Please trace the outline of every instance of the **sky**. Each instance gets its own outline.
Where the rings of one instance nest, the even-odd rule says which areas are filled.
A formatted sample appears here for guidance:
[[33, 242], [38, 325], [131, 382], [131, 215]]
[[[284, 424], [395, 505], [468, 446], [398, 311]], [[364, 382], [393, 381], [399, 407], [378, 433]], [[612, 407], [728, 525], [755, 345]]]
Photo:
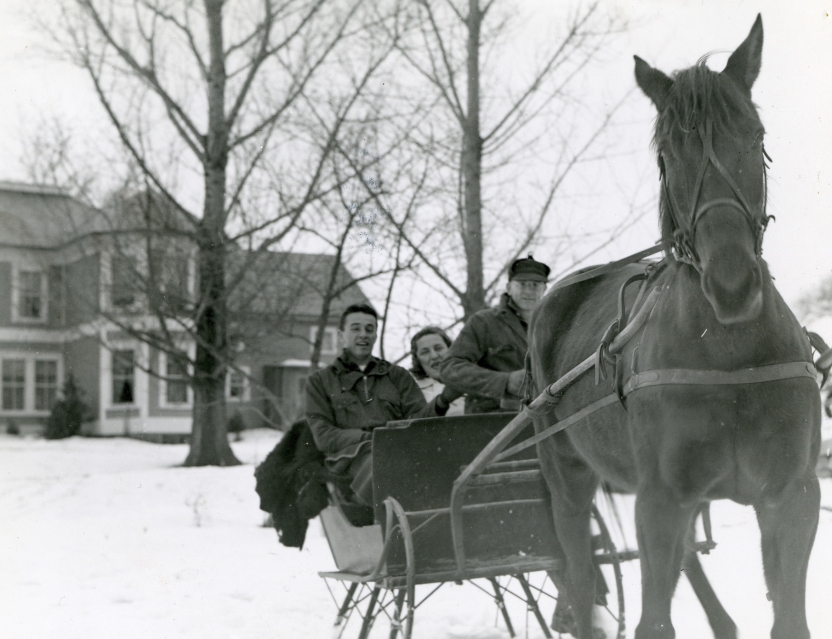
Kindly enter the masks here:
[[[714, 52], [708, 64], [721, 71], [729, 53], [744, 40], [758, 12], [762, 14], [765, 32], [762, 69], [752, 93], [767, 131], [766, 150], [774, 160], [769, 175], [769, 213], [777, 217], [765, 236], [764, 251], [780, 291], [791, 305], [818, 288], [822, 279], [830, 275], [829, 244], [832, 239], [832, 14], [832, 0], [804, 0], [800, 2], [716, 0], [644, 0], [637, 2], [602, 0], [601, 9], [627, 19], [630, 28], [603, 57], [603, 63], [588, 71], [584, 82], [612, 100], [633, 88], [633, 53], [666, 72], [693, 65], [703, 54]], [[64, 60], [45, 54], [46, 37], [31, 18], [31, 9], [56, 14], [58, 3], [51, 0], [0, 0], [0, 148], [0, 180], [25, 180], [25, 172], [20, 161], [26, 138], [44, 117], [61, 116], [93, 138], [107, 125], [86, 76]], [[623, 136], [637, 158], [648, 159], [653, 107], [647, 98], [637, 94], [633, 99]], [[655, 243], [657, 236], [654, 216], [604, 252], [604, 259], [615, 259]], [[521, 10], [534, 18], [529, 21], [530, 42], [544, 41], [553, 31], [549, 9], [552, 3], [523, 1]], [[612, 211], [623, 206], [617, 201], [604, 206]], [[625, 169], [633, 157], [617, 159]], [[658, 189], [658, 179], [648, 187]]]

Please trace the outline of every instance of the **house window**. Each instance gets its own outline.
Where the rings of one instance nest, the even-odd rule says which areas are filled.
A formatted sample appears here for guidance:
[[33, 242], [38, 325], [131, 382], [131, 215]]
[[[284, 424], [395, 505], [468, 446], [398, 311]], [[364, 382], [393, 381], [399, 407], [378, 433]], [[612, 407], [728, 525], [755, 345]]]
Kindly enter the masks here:
[[118, 255], [114, 255], [111, 259], [111, 303], [113, 307], [123, 308], [132, 306], [136, 302], [137, 296], [137, 275], [135, 260], [130, 257]]
[[3, 410], [24, 410], [25, 386], [25, 360], [21, 359], [5, 359], [2, 363], [2, 404]]
[[18, 274], [18, 316], [20, 319], [33, 320], [44, 319], [44, 286], [45, 282], [44, 273], [37, 271], [25, 271], [21, 270]]
[[167, 404], [187, 404], [189, 400], [188, 395], [188, 370], [186, 354], [173, 355], [169, 354], [166, 357], [166, 368], [165, 372], [166, 382], [165, 400]]
[[112, 404], [132, 404], [134, 401], [135, 377], [134, 368], [134, 350], [117, 350], [112, 352]]
[[248, 367], [240, 367], [240, 370], [229, 370], [227, 386], [227, 398], [230, 400], [243, 401], [247, 400], [248, 383], [247, 383]]
[[35, 409], [41, 411], [46, 411], [51, 410], [57, 396], [58, 386], [58, 382], [57, 361], [51, 360], [35, 360]]
[[[331, 355], [338, 354], [337, 341], [337, 329], [334, 327], [325, 327], [320, 352], [323, 355]], [[314, 349], [315, 340], [316, 340], [318, 332], [318, 326], [312, 326], [310, 332], [310, 350]]]

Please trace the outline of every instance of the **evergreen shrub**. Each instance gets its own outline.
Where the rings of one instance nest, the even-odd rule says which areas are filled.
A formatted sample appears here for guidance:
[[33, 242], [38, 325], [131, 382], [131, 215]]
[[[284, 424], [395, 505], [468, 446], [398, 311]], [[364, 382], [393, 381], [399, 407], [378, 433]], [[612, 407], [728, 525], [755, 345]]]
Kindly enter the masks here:
[[70, 373], [63, 387], [63, 396], [55, 402], [46, 424], [44, 433], [45, 439], [58, 439], [70, 437], [79, 434], [83, 423], [93, 418], [92, 410], [84, 400], [83, 391], [75, 382], [74, 378]]

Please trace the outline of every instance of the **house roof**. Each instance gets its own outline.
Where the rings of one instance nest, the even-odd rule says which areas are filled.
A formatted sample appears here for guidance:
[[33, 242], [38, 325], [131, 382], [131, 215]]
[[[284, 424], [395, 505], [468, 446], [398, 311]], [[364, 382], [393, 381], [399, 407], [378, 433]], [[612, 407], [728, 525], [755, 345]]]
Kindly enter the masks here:
[[0, 181], [0, 245], [33, 248], [56, 248], [70, 241], [95, 233], [144, 231], [150, 230], [157, 232], [175, 231], [192, 232], [196, 220], [189, 214], [161, 195], [144, 191], [122, 191], [111, 197], [102, 210], [87, 206], [57, 187], [4, 181]]
[[[162, 196], [144, 191], [119, 192], [101, 210], [85, 205], [57, 187], [0, 181], [0, 245], [28, 248], [57, 248], [71, 241], [90, 234], [139, 231], [150, 229], [155, 232], [190, 232], [198, 220]], [[241, 284], [232, 292], [231, 306], [239, 311], [272, 316], [320, 316], [327, 288], [336, 263], [335, 255], [267, 251], [257, 254], [240, 251], [230, 254], [226, 271], [231, 283], [239, 274]], [[333, 288], [337, 293], [331, 301], [329, 317], [338, 317], [349, 304], [369, 302], [345, 267], [339, 263]]]
[[58, 188], [44, 185], [34, 185], [0, 181], [0, 244], [8, 246], [42, 248], [50, 248], [59, 246], [74, 238], [98, 231], [107, 230], [107, 219], [101, 211], [85, 205]]
[[[229, 276], [233, 279], [235, 272], [242, 274], [240, 286], [232, 295], [232, 306], [242, 312], [272, 315], [278, 317], [287, 315], [316, 317], [320, 315], [330, 279], [336, 264], [336, 256], [323, 254], [279, 252], [265, 252], [253, 258], [248, 264], [242, 261], [247, 254], [240, 254], [239, 259], [229, 270]], [[370, 303], [343, 264], [338, 264], [333, 290], [336, 294], [330, 301], [329, 317], [338, 317], [348, 305], [359, 303]]]
[[164, 195], [153, 190], [122, 189], [110, 197], [103, 207], [112, 219], [113, 230], [162, 233], [169, 232], [193, 232], [198, 224], [198, 220], [172, 200]]

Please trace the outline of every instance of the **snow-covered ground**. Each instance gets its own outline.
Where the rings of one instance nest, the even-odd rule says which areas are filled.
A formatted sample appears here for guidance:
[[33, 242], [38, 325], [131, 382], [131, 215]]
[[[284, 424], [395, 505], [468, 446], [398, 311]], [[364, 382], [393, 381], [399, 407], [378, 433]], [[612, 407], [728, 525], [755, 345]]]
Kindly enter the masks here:
[[[336, 608], [318, 571], [334, 568], [319, 522], [312, 522], [303, 551], [281, 547], [273, 529], [265, 528], [254, 489], [253, 467], [276, 445], [276, 433], [254, 430], [233, 447], [245, 465], [236, 468], [178, 468], [186, 453], [186, 446], [159, 445], [121, 439], [73, 439], [57, 441], [0, 436], [0, 635], [5, 639], [59, 638], [64, 639], [192, 639], [330, 638]], [[759, 551], [759, 535], [752, 510], [724, 502], [713, 504], [714, 534], [719, 546], [702, 560], [719, 595], [746, 638], [768, 637], [771, 620], [770, 605], [766, 600]], [[449, 584], [418, 609], [414, 635], [426, 639], [501, 639], [509, 636], [489, 599], [474, 587]], [[810, 568], [808, 614], [814, 638], [832, 636], [832, 606], [827, 602], [832, 584], [832, 512], [824, 509]], [[704, 617], [683, 579], [674, 602], [674, 621], [679, 639], [710, 637]], [[638, 564], [631, 561], [625, 568], [625, 588], [630, 637], [639, 615]], [[525, 633], [526, 610], [514, 602], [510, 611], [521, 636]], [[824, 505], [832, 508], [832, 479], [822, 479]], [[388, 626], [380, 621], [372, 636], [387, 637]], [[543, 637], [529, 618], [528, 637]]]

